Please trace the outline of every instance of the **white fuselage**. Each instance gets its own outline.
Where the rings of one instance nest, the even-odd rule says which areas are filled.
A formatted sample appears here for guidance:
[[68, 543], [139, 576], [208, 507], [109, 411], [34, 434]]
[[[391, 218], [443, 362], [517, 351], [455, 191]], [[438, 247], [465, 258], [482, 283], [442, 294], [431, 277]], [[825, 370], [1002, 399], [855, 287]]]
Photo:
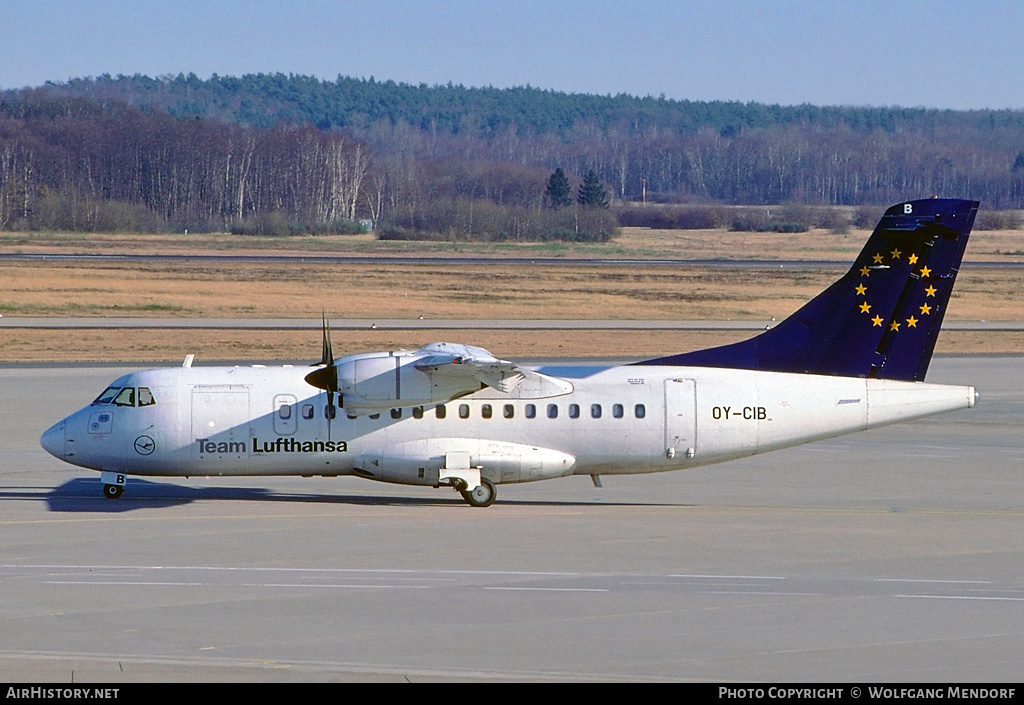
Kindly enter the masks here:
[[566, 383], [560, 387], [523, 385], [507, 394], [488, 387], [448, 402], [353, 413], [342, 407], [329, 420], [327, 394], [303, 381], [309, 367], [186, 367], [145, 370], [120, 377], [111, 386], [134, 390], [121, 395], [122, 405], [112, 401], [87, 406], [52, 427], [42, 436], [45, 449], [70, 463], [102, 471], [148, 476], [235, 475], [354, 475], [384, 481], [436, 487], [448, 466], [474, 467], [494, 483], [524, 482], [576, 474], [593, 475], [657, 472], [708, 464], [974, 405], [975, 388], [896, 381], [710, 368], [642, 366], [612, 367], [538, 367], [536, 371]]

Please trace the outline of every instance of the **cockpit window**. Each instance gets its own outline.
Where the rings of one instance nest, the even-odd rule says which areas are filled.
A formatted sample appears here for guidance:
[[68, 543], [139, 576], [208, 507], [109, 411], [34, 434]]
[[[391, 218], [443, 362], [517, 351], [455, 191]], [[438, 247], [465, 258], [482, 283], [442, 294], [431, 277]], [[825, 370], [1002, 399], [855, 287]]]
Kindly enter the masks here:
[[109, 387], [92, 402], [94, 404], [108, 404], [112, 402], [114, 398], [121, 389], [118, 385]]
[[[108, 404], [112, 403], [121, 406], [135, 407], [136, 403], [136, 390], [132, 387], [126, 387], [110, 386], [92, 402], [93, 405]], [[138, 390], [138, 407], [154, 405], [156, 401], [150, 389], [145, 387], [140, 387]]]
[[119, 406], [134, 406], [135, 402], [135, 389], [132, 387], [126, 387], [114, 398], [114, 403]]

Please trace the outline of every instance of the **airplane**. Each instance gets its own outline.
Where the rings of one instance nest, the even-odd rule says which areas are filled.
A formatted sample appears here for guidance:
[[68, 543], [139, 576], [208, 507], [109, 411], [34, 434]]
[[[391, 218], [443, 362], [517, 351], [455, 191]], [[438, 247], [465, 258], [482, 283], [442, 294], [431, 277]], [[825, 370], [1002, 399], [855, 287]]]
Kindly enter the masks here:
[[419, 348], [333, 356], [328, 319], [323, 320], [322, 355], [314, 370], [301, 366], [193, 366], [191, 354], [181, 367], [140, 370], [115, 379], [93, 402], [50, 427], [41, 435], [41, 447], [62, 461], [99, 471], [105, 497], [121, 498], [128, 476], [351, 476], [383, 482], [456, 490], [473, 508], [492, 505], [498, 485], [589, 474], [599, 488], [601, 475], [640, 474], [693, 468], [975, 405], [975, 388], [923, 382], [977, 210], [978, 201], [932, 198], [901, 203], [888, 208], [847, 274], [778, 325], [746, 341], [617, 366], [523, 365], [497, 358], [481, 347], [441, 342]]

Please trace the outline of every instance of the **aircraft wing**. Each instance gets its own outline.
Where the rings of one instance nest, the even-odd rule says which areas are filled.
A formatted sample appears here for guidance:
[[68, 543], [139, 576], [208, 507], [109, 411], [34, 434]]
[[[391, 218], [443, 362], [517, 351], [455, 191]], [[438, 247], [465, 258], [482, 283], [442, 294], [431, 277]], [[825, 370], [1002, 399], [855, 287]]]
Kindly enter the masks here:
[[512, 391], [526, 378], [523, 372], [516, 363], [495, 358], [486, 349], [466, 345], [447, 343], [435, 343], [422, 347], [418, 352], [424, 355], [415, 362], [415, 369], [431, 375], [440, 375], [452, 381], [458, 379], [473, 380], [504, 393]]

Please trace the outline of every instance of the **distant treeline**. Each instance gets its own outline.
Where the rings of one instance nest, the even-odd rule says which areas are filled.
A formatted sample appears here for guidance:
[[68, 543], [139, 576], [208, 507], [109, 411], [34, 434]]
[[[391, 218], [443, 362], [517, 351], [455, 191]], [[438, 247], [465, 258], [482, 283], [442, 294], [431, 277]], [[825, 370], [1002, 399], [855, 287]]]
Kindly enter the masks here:
[[120, 102], [49, 96], [42, 91], [0, 98], [0, 229], [108, 231], [231, 231], [241, 234], [340, 233], [361, 231], [363, 219], [372, 221], [384, 237], [466, 240], [607, 240], [618, 230], [615, 220], [606, 210], [575, 206], [556, 210], [543, 207], [547, 171], [508, 163], [465, 159], [433, 160], [374, 154], [372, 147], [342, 131], [325, 131], [306, 124], [260, 128], [206, 120], [175, 118], [163, 112], [140, 110]]
[[176, 119], [164, 113], [145, 113], [120, 103], [101, 105], [85, 99], [55, 99], [37, 96], [30, 100], [0, 102], [0, 228], [95, 230], [158, 230], [182, 227], [223, 229], [251, 221], [272, 220], [275, 213], [287, 214], [285, 219], [321, 228], [354, 220], [370, 160], [368, 146], [344, 134], [300, 126], [263, 130], [207, 121]]
[[[524, 87], [508, 89], [413, 85], [339, 77], [335, 82], [278, 74], [230, 78], [101, 76], [0, 94], [0, 227], [115, 229], [128, 222], [154, 229], [177, 227], [232, 229], [240, 232], [347, 231], [355, 220], [370, 219], [391, 236], [472, 237], [543, 239], [572, 233], [585, 239], [607, 230], [608, 215], [548, 214], [544, 198], [546, 182], [555, 168], [563, 168], [576, 189], [590, 171], [606, 186], [624, 225], [638, 213], [621, 205], [639, 200], [683, 204], [881, 205], [929, 195], [978, 198], [986, 209], [1024, 208], [1024, 112], [796, 106], [679, 101], [651, 97], [575, 95]], [[578, 229], [590, 216], [601, 218], [603, 225]]]

